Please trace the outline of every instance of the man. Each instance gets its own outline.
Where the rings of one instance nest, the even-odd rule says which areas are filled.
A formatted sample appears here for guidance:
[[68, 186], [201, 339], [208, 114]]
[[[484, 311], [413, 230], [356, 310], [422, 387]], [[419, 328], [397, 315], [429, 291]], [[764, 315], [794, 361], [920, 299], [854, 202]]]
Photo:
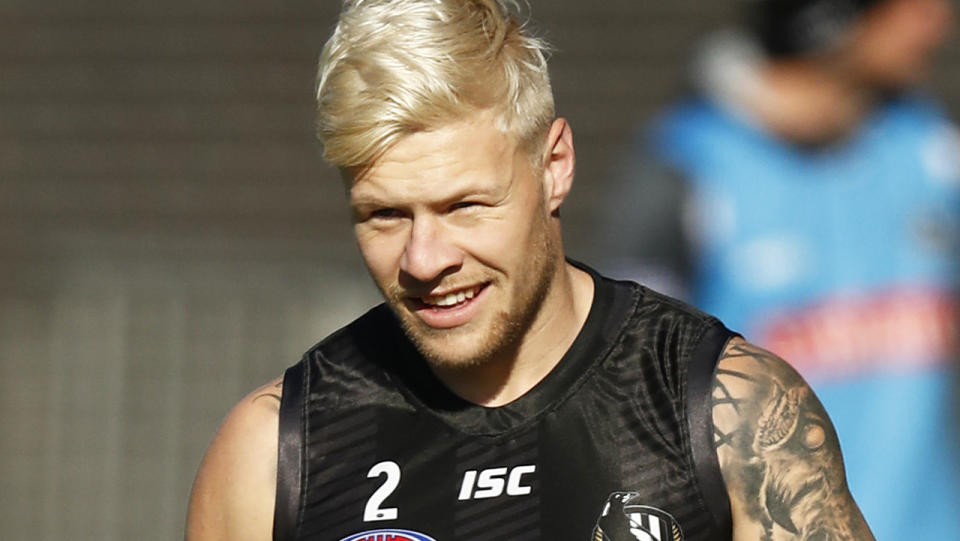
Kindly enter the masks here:
[[804, 382], [781, 360], [735, 336], [712, 317], [632, 283], [612, 281], [564, 258], [558, 212], [572, 184], [575, 158], [570, 125], [555, 116], [543, 48], [502, 0], [360, 0], [348, 3], [322, 55], [318, 88], [318, 123], [326, 158], [344, 171], [361, 256], [387, 301], [320, 343], [284, 375], [243, 399], [225, 420], [200, 467], [191, 499], [187, 528], [189, 541], [228, 539], [409, 540], [568, 539], [572, 540], [873, 539], [846, 487], [837, 440], [828, 418]]
[[[674, 105], [658, 118], [632, 154], [630, 171], [611, 195], [605, 231], [619, 234], [607, 252], [645, 275], [683, 275], [694, 303], [793, 363], [813, 385], [836, 424], [849, 464], [849, 484], [876, 536], [882, 539], [953, 539], [960, 528], [960, 476], [954, 387], [958, 340], [956, 296], [960, 274], [960, 156], [957, 133], [940, 108], [915, 90], [951, 26], [951, 5], [944, 0], [758, 0], [742, 30], [710, 40], [698, 65], [699, 94]], [[655, 229], [680, 215], [681, 208], [693, 209], [685, 228], [676, 222], [669, 231]], [[678, 252], [682, 228], [692, 253]], [[650, 269], [675, 260], [673, 273]]]

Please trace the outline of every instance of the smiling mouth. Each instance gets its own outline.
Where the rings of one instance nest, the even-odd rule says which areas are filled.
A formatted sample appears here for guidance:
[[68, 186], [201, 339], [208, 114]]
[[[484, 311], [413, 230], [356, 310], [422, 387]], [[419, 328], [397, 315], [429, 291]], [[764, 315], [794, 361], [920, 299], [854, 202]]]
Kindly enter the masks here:
[[414, 298], [422, 308], [430, 308], [436, 311], [444, 309], [449, 309], [456, 308], [467, 303], [474, 298], [485, 288], [487, 284], [481, 284], [457, 290], [450, 291], [440, 295], [431, 295]]

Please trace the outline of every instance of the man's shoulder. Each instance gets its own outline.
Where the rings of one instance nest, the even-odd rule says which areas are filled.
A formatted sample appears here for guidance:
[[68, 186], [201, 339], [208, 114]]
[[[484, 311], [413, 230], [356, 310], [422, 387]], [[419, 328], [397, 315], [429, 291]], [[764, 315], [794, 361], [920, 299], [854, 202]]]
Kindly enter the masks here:
[[639, 349], [652, 353], [664, 370], [671, 372], [687, 371], [681, 367], [695, 361], [695, 357], [705, 356], [706, 370], [711, 369], [724, 343], [737, 333], [730, 330], [717, 318], [684, 301], [633, 282], [616, 281], [633, 287], [636, 295], [635, 307], [625, 323], [620, 340], [634, 344], [634, 348], [625, 348], [622, 353], [631, 354], [627, 349]]
[[387, 306], [381, 303], [342, 327], [328, 335], [305, 352], [304, 359], [318, 359], [333, 360], [357, 357], [372, 353], [371, 349], [382, 349], [376, 346], [381, 345], [386, 341], [396, 339], [401, 331], [395, 319]]
[[253, 391], [235, 405], [217, 432], [204, 457], [194, 482], [189, 505], [186, 537], [191, 540], [246, 539], [261, 539], [269, 536], [273, 518], [272, 514], [276, 481], [279, 409], [282, 389], [282, 378], [277, 378]]
[[723, 326], [722, 322], [716, 317], [683, 300], [660, 292], [643, 285], [638, 284], [640, 299], [638, 306], [638, 312], [644, 314], [648, 319], [669, 320], [678, 324], [687, 325], [698, 328], [704, 328], [714, 326]]
[[698, 327], [703, 326], [722, 325], [720, 320], [685, 301], [654, 289], [633, 279], [614, 277], [579, 264], [593, 275], [598, 285], [597, 294], [601, 296], [609, 296], [611, 299], [595, 298], [594, 304], [619, 313], [618, 305], [633, 305], [627, 310], [629, 314], [625, 323], [628, 328], [645, 328], [664, 320], [670, 320], [677, 323]]
[[421, 358], [389, 308], [385, 304], [380, 304], [326, 337], [305, 352], [299, 363], [312, 410], [323, 411], [344, 407], [349, 404], [376, 404], [406, 407], [402, 389], [409, 387], [412, 380], [424, 375], [424, 366]]
[[847, 487], [837, 434], [826, 411], [806, 382], [787, 362], [770, 352], [738, 338], [729, 342], [718, 365], [710, 395], [714, 447], [729, 497], [736, 539], [757, 538], [778, 531], [796, 533], [805, 539], [820, 538], [869, 540], [873, 537]]

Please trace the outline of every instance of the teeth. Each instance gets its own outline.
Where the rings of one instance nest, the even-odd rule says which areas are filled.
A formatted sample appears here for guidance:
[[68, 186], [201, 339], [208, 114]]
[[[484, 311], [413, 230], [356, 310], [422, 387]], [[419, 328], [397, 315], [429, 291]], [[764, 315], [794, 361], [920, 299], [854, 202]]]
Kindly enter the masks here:
[[470, 288], [470, 289], [448, 294], [443, 296], [434, 296], [422, 297], [421, 300], [424, 304], [435, 306], [446, 307], [455, 305], [474, 298], [478, 291], [479, 287]]

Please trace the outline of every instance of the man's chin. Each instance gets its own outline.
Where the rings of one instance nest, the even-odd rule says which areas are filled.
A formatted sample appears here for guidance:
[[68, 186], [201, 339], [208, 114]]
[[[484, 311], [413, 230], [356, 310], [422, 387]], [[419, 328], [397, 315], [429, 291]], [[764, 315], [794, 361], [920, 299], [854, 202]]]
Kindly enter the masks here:
[[[482, 346], [478, 347], [478, 344], [484, 344], [488, 341], [478, 336], [469, 336], [467, 332], [459, 336], [429, 336], [437, 332], [425, 333], [407, 330], [407, 334], [423, 357], [432, 365], [438, 368], [449, 369], [467, 369], [482, 364], [489, 355], [488, 348]], [[449, 329], [442, 331], [456, 334], [459, 329]]]
[[486, 364], [492, 359], [509, 356], [510, 344], [518, 343], [516, 328], [503, 323], [510, 319], [506, 313], [499, 314], [492, 320], [479, 318], [457, 327], [441, 329], [428, 326], [414, 314], [408, 312], [397, 314], [404, 332], [424, 358], [434, 367], [447, 370], [471, 368]]

